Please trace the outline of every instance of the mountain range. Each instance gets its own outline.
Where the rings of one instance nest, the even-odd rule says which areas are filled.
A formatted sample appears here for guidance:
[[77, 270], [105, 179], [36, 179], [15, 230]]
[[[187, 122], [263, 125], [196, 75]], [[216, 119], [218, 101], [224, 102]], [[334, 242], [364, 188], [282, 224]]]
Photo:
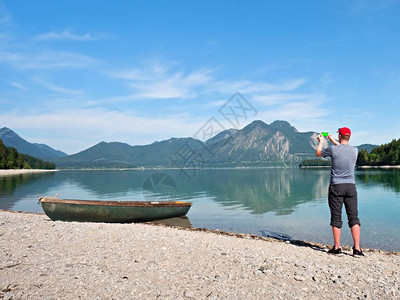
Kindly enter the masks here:
[[[58, 168], [106, 168], [115, 167], [119, 168], [138, 167], [173, 167], [177, 168], [188, 167], [253, 167], [276, 166], [296, 166], [304, 159], [314, 158], [318, 132], [300, 132], [287, 121], [278, 121], [268, 124], [258, 120], [251, 123], [240, 130], [234, 129], [229, 129], [221, 132], [205, 142], [192, 138], [172, 138], [147, 145], [139, 146], [132, 146], [126, 143], [114, 142], [101, 142], [81, 152], [68, 156], [64, 153], [45, 145], [31, 144], [27, 142], [14, 133], [15, 140], [19, 142], [12, 145], [10, 138], [3, 142], [8, 146], [12, 146], [22, 153], [27, 153], [20, 149], [21, 144], [27, 146], [23, 149], [39, 151], [45, 151], [47, 159], [55, 163]], [[358, 146], [359, 149], [364, 149], [368, 151], [377, 146], [366, 144]], [[10, 129], [6, 128], [8, 137], [13, 136]], [[3, 132], [5, 128], [0, 130], [0, 140], [4, 136]], [[25, 141], [30, 147], [20, 141]], [[40, 158], [44, 157], [42, 153], [41, 154]]]
[[31, 143], [22, 138], [16, 133], [7, 127], [0, 128], [0, 138], [3, 142], [6, 147], [12, 147], [16, 148], [19, 153], [27, 154], [32, 156], [38, 158], [45, 160], [53, 159], [59, 157], [67, 156], [67, 154], [61, 151], [52, 148], [44, 144]]

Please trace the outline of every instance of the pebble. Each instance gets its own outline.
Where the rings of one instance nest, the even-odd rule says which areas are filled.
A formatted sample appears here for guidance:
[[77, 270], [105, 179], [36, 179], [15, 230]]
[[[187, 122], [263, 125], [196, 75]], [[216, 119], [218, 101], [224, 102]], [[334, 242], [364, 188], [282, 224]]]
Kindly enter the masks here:
[[[44, 215], [32, 214], [28, 220], [25, 214], [0, 211], [0, 235], [0, 299], [95, 299], [306, 299], [399, 299], [399, 275], [400, 255], [374, 251], [366, 251], [366, 259], [355, 259], [349, 255], [333, 258], [319, 249], [297, 246], [286, 242], [257, 240], [243, 234], [241, 238], [214, 233], [180, 229], [143, 224], [111, 224], [52, 222]], [[22, 263], [13, 266], [17, 261]]]
[[4, 300], [11, 300], [12, 298], [12, 296], [10, 292], [6, 292], [5, 294], [4, 292], [3, 299]]
[[304, 281], [305, 279], [305, 277], [304, 276], [296, 275], [295, 274], [294, 279], [297, 281]]
[[266, 265], [261, 265], [263, 266], [260, 266], [258, 270], [262, 272], [264, 272], [270, 268]]

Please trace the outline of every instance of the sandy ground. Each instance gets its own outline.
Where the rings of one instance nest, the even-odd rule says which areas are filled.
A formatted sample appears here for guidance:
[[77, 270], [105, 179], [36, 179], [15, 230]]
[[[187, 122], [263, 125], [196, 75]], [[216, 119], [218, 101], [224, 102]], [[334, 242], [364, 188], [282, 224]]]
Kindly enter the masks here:
[[34, 169], [9, 169], [5, 170], [1, 169], [0, 172], [0, 176], [21, 175], [19, 174], [35, 173], [52, 172], [56, 172], [59, 170], [52, 170]]
[[366, 251], [364, 258], [353, 258], [349, 249], [340, 257], [328, 255], [324, 246], [256, 239], [247, 235], [231, 236], [207, 232], [144, 224], [121, 224], [54, 222], [42, 214], [35, 214], [0, 211], [0, 299], [194, 299], [400, 299], [400, 254], [381, 251]]

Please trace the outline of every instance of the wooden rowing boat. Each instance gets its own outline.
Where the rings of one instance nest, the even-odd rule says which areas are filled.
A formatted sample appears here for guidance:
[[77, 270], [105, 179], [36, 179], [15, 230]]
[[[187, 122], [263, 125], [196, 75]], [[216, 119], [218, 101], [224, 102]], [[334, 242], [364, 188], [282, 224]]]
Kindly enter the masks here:
[[66, 221], [91, 222], [124, 223], [140, 222], [170, 218], [186, 215], [193, 203], [178, 201], [103, 201], [81, 200], [75, 200], [41, 197], [40, 199], [43, 209], [48, 217], [53, 220]]

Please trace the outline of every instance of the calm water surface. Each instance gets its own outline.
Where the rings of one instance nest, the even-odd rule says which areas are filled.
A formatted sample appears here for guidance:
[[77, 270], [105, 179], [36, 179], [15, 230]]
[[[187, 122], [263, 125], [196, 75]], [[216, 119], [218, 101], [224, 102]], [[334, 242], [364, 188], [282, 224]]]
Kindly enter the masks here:
[[[191, 181], [177, 170], [109, 171], [62, 171], [54, 173], [20, 175], [0, 178], [0, 208], [33, 212], [44, 212], [38, 202], [38, 196], [53, 196], [57, 194], [59, 198], [98, 200], [130, 200], [134, 201], [155, 200], [182, 200], [194, 202], [187, 216], [193, 226], [266, 236], [271, 235], [324, 243], [332, 243], [327, 196], [330, 175], [329, 170], [303, 169], [255, 169], [205, 170], [190, 171]], [[363, 170], [356, 173], [362, 234], [362, 246], [400, 252], [400, 170]], [[353, 245], [347, 224], [345, 212], [343, 211], [344, 226], [342, 232], [342, 245]]]

